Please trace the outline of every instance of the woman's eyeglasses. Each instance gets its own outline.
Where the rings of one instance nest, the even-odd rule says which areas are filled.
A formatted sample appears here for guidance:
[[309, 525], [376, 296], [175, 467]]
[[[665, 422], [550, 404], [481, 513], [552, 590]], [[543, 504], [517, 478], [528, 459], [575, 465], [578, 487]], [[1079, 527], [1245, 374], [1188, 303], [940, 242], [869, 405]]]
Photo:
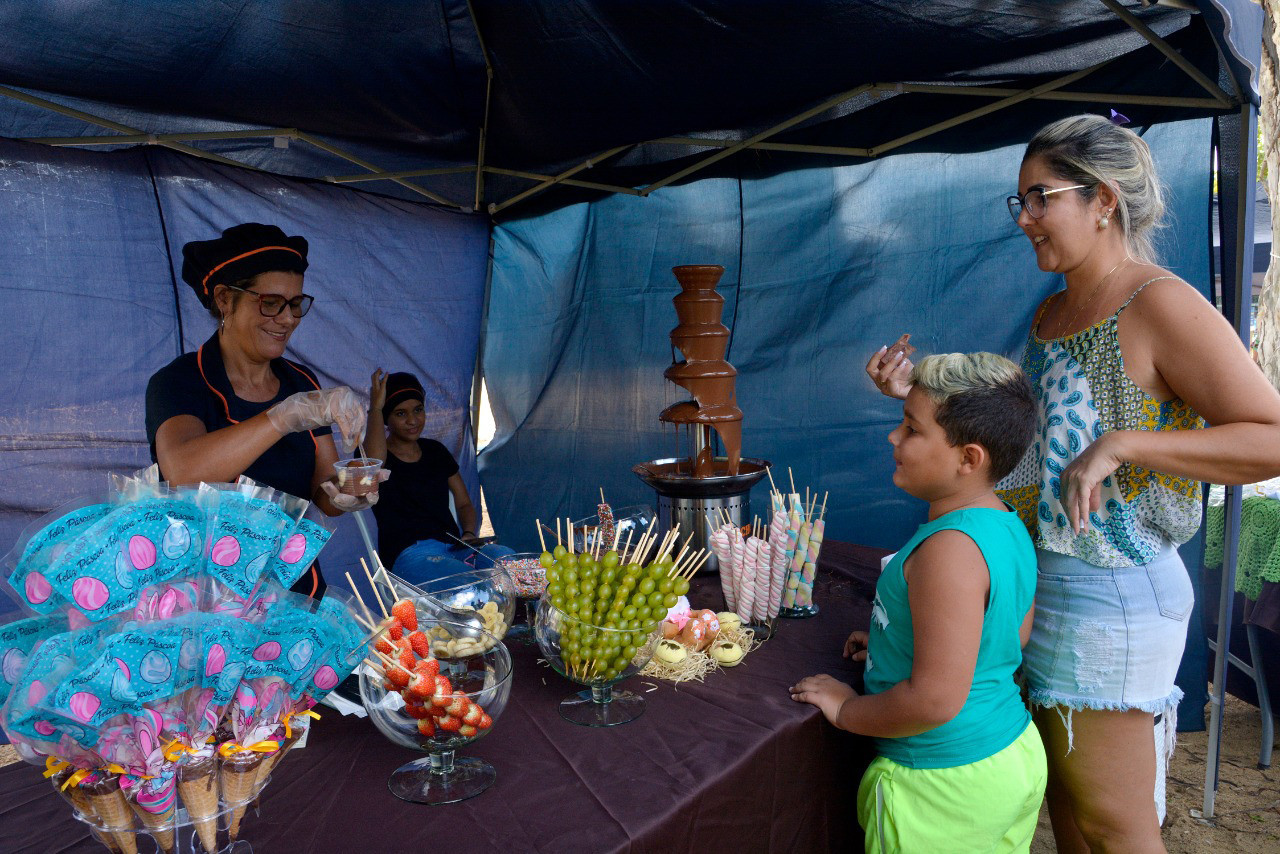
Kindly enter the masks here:
[[1007, 205], [1014, 222], [1018, 221], [1024, 208], [1030, 216], [1038, 220], [1045, 214], [1047, 202], [1046, 197], [1055, 193], [1084, 188], [1087, 185], [1074, 185], [1067, 187], [1048, 189], [1041, 187], [1033, 187], [1024, 194], [1007, 196]]
[[234, 285], [224, 285], [229, 288], [250, 295], [258, 300], [261, 315], [267, 317], [276, 317], [288, 306], [292, 315], [296, 318], [302, 318], [307, 314], [314, 301], [313, 297], [305, 294], [289, 299], [273, 294], [262, 294]]

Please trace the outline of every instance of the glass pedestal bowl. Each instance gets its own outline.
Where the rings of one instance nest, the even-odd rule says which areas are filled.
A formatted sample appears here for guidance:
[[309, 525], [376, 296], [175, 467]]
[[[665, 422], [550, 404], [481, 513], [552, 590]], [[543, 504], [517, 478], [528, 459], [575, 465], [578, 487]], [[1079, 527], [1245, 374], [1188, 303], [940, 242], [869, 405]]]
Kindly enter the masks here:
[[523, 605], [524, 622], [512, 626], [508, 631], [506, 639], [524, 644], [534, 643], [533, 628], [536, 617], [537, 602], [546, 590], [547, 582], [547, 570], [539, 563], [540, 553], [516, 553], [497, 559], [496, 565], [503, 568], [511, 577], [515, 586], [516, 593]]
[[[447, 677], [453, 689], [451, 701], [463, 700], [449, 712], [478, 707], [489, 722], [484, 728], [474, 724], [454, 725], [458, 718], [427, 699], [423, 707], [408, 707], [401, 692], [387, 689], [381, 676], [365, 665], [360, 669], [360, 692], [365, 709], [379, 732], [399, 746], [426, 752], [427, 756], [396, 769], [388, 780], [388, 788], [397, 798], [414, 803], [437, 804], [454, 803], [482, 793], [496, 780], [496, 771], [490, 763], [473, 757], [456, 759], [455, 750], [486, 735], [502, 714], [509, 697], [512, 673], [510, 656], [506, 648], [491, 635], [481, 639], [486, 651], [455, 657], [437, 656], [441, 675]], [[420, 619], [420, 627], [460, 633], [465, 627], [452, 622]], [[430, 727], [419, 727], [423, 720], [431, 720]], [[429, 736], [424, 729], [434, 730]]]
[[558, 609], [545, 597], [539, 601], [535, 625], [535, 635], [542, 655], [559, 674], [589, 688], [565, 699], [559, 706], [561, 716], [572, 723], [595, 727], [608, 727], [628, 722], [642, 715], [645, 707], [644, 697], [629, 691], [613, 691], [613, 685], [630, 677], [642, 669], [649, 660], [659, 634], [660, 621], [640, 628], [623, 629], [592, 625]]
[[[474, 611], [491, 640], [480, 639], [480, 646], [502, 640], [510, 627], [516, 610], [517, 596], [515, 582], [500, 564], [486, 569], [474, 569], [421, 582], [411, 583], [391, 573], [376, 575], [381, 593], [389, 608], [391, 602], [406, 598], [412, 600], [420, 617], [427, 616], [446, 621], [466, 618], [440, 609], [436, 603], [461, 611]], [[447, 647], [450, 636], [442, 630], [426, 631], [432, 643], [433, 653], [438, 656], [456, 655], [456, 648]], [[393, 594], [388, 599], [388, 587]]]

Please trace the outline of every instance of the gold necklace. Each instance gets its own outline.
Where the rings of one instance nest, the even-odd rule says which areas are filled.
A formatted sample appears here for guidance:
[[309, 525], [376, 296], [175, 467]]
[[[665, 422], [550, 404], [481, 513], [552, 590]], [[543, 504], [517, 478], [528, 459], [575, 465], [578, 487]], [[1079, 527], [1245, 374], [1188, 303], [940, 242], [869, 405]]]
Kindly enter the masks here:
[[1076, 310], [1071, 317], [1066, 325], [1062, 327], [1060, 333], [1057, 337], [1063, 337], [1067, 331], [1073, 329], [1076, 320], [1085, 307], [1089, 305], [1113, 273], [1130, 259], [1126, 257], [1114, 266], [1106, 273], [1095, 287], [1086, 300]]

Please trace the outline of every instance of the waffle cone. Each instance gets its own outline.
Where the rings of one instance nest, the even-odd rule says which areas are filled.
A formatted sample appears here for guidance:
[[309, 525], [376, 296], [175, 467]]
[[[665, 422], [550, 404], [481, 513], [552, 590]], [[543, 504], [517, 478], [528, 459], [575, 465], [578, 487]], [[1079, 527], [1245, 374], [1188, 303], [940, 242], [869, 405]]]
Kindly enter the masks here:
[[68, 770], [60, 773], [51, 778], [51, 782], [60, 795], [72, 806], [74, 810], [90, 822], [89, 827], [91, 835], [108, 849], [113, 852], [121, 852], [112, 835], [104, 833], [95, 825], [101, 823], [101, 819], [97, 815], [86, 793], [78, 786], [63, 787], [67, 780], [74, 773]]
[[250, 753], [246, 754], [234, 754], [230, 757], [223, 759], [221, 767], [221, 786], [223, 800], [229, 805], [234, 805], [229, 817], [228, 831], [230, 840], [235, 841], [238, 836], [241, 821], [247, 808], [255, 793], [258, 771], [263, 759], [262, 754]]
[[[194, 823], [202, 845], [207, 853], [217, 852], [217, 827], [216, 818], [219, 812], [217, 779], [212, 760], [206, 760], [193, 766], [180, 767], [177, 786], [179, 794], [188, 813]], [[207, 766], [207, 773], [197, 776], [198, 771]]]
[[112, 838], [122, 854], [137, 854], [137, 841], [133, 826], [132, 813], [123, 795], [117, 786], [114, 790], [107, 792], [89, 792], [88, 798], [96, 815], [106, 830], [106, 835]]
[[280, 748], [273, 753], [267, 755], [259, 767], [255, 790], [255, 794], [259, 794], [276, 766], [292, 746], [298, 741], [305, 730], [296, 730], [292, 736], [282, 742]]
[[165, 812], [157, 814], [149, 812], [131, 801], [130, 805], [154, 838], [161, 849], [167, 854], [174, 851], [175, 843], [174, 819], [176, 811], [175, 806], [170, 806]]

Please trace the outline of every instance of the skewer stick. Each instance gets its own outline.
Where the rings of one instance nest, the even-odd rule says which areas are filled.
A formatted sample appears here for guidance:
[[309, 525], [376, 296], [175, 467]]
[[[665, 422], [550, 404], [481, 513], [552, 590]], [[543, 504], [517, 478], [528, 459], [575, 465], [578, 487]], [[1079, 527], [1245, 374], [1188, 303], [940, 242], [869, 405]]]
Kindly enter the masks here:
[[827, 499], [829, 495], [829, 491], [823, 493], [824, 494], [819, 520], [823, 519], [825, 515], [825, 510], [827, 503]]
[[365, 603], [365, 599], [360, 594], [360, 588], [357, 588], [355, 581], [352, 581], [351, 572], [347, 572], [347, 584], [351, 585], [351, 592], [356, 594], [356, 602], [360, 603], [360, 607], [365, 609], [365, 616], [371, 620], [375, 617], [369, 612], [369, 607]]
[[620, 564], [626, 564], [627, 562], [626, 557], [629, 551], [632, 537], [635, 529], [630, 528], [620, 556]]
[[542, 546], [542, 551], [544, 552], [548, 551], [546, 547], [545, 541], [543, 537], [542, 526], [539, 518], [534, 521], [536, 522], [541, 546]]
[[385, 675], [385, 669], [382, 667], [380, 662], [377, 662], [367, 657], [363, 659], [363, 663], [369, 666], [376, 673], [380, 675]]
[[608, 503], [606, 502], [602, 487], [599, 488], [601, 500], [602, 505]]
[[788, 475], [790, 480], [791, 490], [791, 494], [797, 494], [795, 486], [791, 467], [788, 467]]
[[702, 552], [700, 557], [696, 562], [691, 561], [688, 567], [682, 573], [682, 577], [686, 580], [690, 579], [700, 570], [703, 565], [709, 559], [711, 552]]
[[376, 599], [385, 618], [390, 616], [388, 611], [376, 586], [373, 575], [370, 572], [368, 566], [363, 557], [360, 557], [360, 563], [368, 579]]
[[778, 490], [774, 481], [771, 474], [771, 466], [767, 466], [766, 470], [771, 486], [771, 493], [775, 493], [779, 491]]
[[570, 520], [566, 517], [566, 541], [567, 539], [566, 547], [569, 553], [574, 553], [574, 541], [572, 525]]
[[557, 516], [556, 523], [556, 542], [557, 546], [563, 545], [562, 544], [560, 529], [560, 520]]
[[378, 633], [381, 631], [377, 625], [367, 620], [357, 612], [352, 611], [352, 615], [356, 620], [359, 623], [371, 632]]

